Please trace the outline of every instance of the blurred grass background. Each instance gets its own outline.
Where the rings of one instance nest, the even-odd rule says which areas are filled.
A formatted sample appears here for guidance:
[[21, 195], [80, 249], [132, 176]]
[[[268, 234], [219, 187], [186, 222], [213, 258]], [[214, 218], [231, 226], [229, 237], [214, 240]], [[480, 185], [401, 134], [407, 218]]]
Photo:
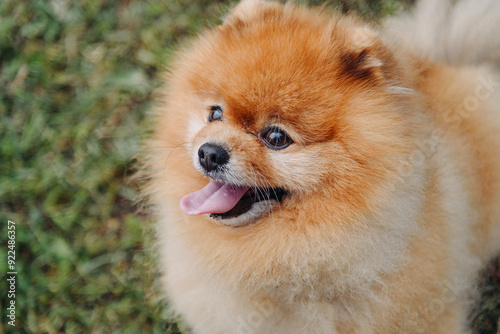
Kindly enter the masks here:
[[[165, 68], [176, 45], [205, 26], [215, 25], [227, 10], [229, 3], [216, 1], [158, 0], [43, 0], [37, 1], [1, 0], [0, 6], [0, 245], [1, 332], [38, 333], [186, 333], [160, 297], [154, 253], [150, 248], [153, 238], [150, 221], [136, 211], [133, 202], [137, 195], [137, 185], [126, 180], [134, 170], [134, 157], [140, 149], [140, 141], [147, 136], [147, 114], [154, 101], [154, 91], [161, 83], [159, 73]], [[7, 229], [7, 219], [16, 222], [16, 311], [17, 317], [15, 330], [6, 324]], [[402, 9], [407, 3], [394, 0], [342, 0], [327, 3], [345, 11], [352, 10], [374, 20]], [[499, 313], [498, 276], [491, 276], [481, 308], [473, 318], [480, 333], [493, 333]], [[308, 2], [322, 5], [321, 0]]]

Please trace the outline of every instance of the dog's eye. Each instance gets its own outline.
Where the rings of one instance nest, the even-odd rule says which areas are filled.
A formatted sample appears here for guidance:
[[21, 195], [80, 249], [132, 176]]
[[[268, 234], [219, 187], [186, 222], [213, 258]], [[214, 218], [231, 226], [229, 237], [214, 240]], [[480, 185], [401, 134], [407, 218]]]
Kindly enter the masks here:
[[213, 106], [210, 108], [210, 112], [208, 118], [208, 122], [218, 121], [222, 120], [222, 114], [223, 116], [222, 107], [218, 106]]
[[261, 134], [261, 138], [265, 145], [272, 149], [277, 150], [283, 149], [289, 146], [293, 142], [286, 132], [276, 127], [271, 127], [264, 130]]

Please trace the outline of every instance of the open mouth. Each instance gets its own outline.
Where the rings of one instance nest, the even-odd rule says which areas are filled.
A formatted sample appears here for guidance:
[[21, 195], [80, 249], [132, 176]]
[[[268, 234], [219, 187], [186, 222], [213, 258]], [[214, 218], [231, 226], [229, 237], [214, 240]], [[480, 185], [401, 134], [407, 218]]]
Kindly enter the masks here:
[[237, 203], [232, 209], [226, 212], [222, 213], [211, 213], [211, 217], [217, 219], [224, 219], [235, 218], [249, 211], [255, 203], [266, 201], [272, 201], [281, 202], [286, 193], [285, 189], [279, 188], [250, 188]]
[[224, 183], [212, 180], [208, 185], [201, 189], [182, 197], [180, 205], [182, 210], [188, 215], [194, 215], [209, 214], [213, 218], [221, 220], [239, 217], [248, 212], [258, 203], [262, 203], [281, 202], [287, 193], [283, 188], [261, 188], [245, 186], [238, 186]]

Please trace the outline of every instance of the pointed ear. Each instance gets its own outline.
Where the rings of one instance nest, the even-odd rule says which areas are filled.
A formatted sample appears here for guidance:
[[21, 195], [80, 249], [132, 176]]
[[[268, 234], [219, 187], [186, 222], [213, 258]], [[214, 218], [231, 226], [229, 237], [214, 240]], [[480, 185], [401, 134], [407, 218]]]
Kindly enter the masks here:
[[239, 27], [244, 26], [261, 15], [263, 11], [273, 6], [273, 4], [266, 1], [260, 0], [242, 0], [237, 6], [233, 8], [229, 14], [225, 17], [223, 25], [229, 25], [233, 27]]
[[372, 79], [374, 80], [385, 78], [384, 72], [385, 68], [393, 63], [393, 59], [391, 54], [387, 48], [383, 45], [376, 32], [368, 27], [357, 27], [352, 31], [343, 51], [340, 55], [340, 60], [343, 72], [348, 76], [357, 79]]
[[258, 0], [243, 0], [235, 7], [234, 7], [227, 17], [227, 19], [231, 19], [233, 16], [246, 21], [249, 20], [257, 14], [264, 3], [264, 1]]
[[376, 32], [370, 28], [365, 26], [360, 26], [362, 27], [357, 27], [353, 30], [351, 38], [352, 46], [353, 49], [363, 49], [372, 45], [378, 40], [378, 36]]

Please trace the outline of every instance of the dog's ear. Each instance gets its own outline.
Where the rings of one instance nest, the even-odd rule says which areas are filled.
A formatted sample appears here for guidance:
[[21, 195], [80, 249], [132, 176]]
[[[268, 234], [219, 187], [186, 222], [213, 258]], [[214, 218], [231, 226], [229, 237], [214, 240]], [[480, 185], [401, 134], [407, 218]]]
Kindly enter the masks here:
[[345, 75], [359, 80], [364, 79], [370, 79], [375, 80], [387, 77], [385, 72], [394, 62], [390, 51], [385, 47], [375, 31], [368, 27], [364, 26], [360, 26], [353, 29], [349, 34], [345, 45], [340, 49], [342, 50], [339, 56], [341, 69]]
[[250, 20], [259, 13], [260, 8], [266, 3], [261, 0], [242, 0], [229, 14], [229, 15], [225, 18], [229, 20], [237, 18], [246, 21]]
[[262, 16], [265, 12], [277, 7], [276, 4], [261, 0], [242, 0], [239, 4], [234, 7], [228, 15], [224, 18], [223, 26], [230, 26], [234, 28], [245, 26], [256, 19]]

